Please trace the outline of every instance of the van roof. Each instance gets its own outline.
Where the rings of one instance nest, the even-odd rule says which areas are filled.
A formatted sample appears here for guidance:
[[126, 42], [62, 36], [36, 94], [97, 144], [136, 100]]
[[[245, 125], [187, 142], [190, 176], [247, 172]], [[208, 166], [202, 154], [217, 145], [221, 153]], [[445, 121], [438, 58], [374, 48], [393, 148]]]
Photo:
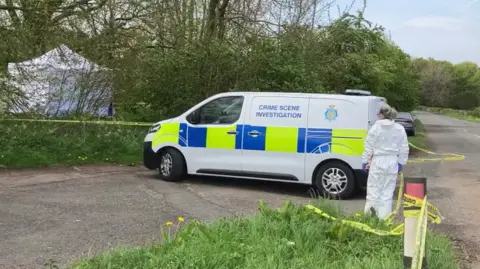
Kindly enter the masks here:
[[308, 93], [286, 92], [249, 92], [235, 91], [226, 92], [217, 94], [216, 96], [240, 95], [248, 96], [257, 95], [272, 95], [284, 97], [309, 97], [307, 98], [318, 97], [336, 99], [348, 99], [352, 100], [359, 99], [372, 99], [383, 98], [385, 97], [374, 96], [372, 95], [368, 96], [356, 95], [336, 94], [314, 93]]

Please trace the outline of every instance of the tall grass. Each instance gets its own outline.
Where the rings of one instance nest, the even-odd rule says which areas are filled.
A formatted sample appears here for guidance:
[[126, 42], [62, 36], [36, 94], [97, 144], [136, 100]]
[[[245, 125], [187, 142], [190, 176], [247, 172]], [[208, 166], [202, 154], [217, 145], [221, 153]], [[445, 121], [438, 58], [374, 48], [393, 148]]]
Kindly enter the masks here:
[[[249, 218], [228, 218], [219, 219], [209, 224], [201, 224], [195, 221], [189, 224], [177, 223], [165, 228], [166, 230], [163, 242], [147, 247], [117, 249], [90, 259], [81, 260], [72, 267], [78, 269], [122, 268], [126, 269], [135, 268], [151, 269], [155, 268], [170, 269], [176, 268], [189, 269], [231, 269], [235, 268], [250, 269], [300, 269], [311, 268], [334, 269], [362, 268], [369, 269], [403, 269], [403, 239], [399, 236], [379, 236], [351, 228], [336, 221], [327, 220], [303, 207], [298, 207], [288, 201], [279, 212], [261, 204], [259, 214]], [[452, 269], [457, 268], [454, 251], [448, 239], [440, 235], [429, 232], [427, 240], [427, 251], [429, 267], [439, 269]], [[386, 224], [371, 217], [359, 217], [374, 227], [385, 229]], [[330, 210], [329, 213], [341, 218], [341, 213]], [[175, 234], [171, 237], [169, 231]]]
[[7, 167], [37, 167], [64, 164], [68, 165], [88, 163], [120, 163], [124, 164], [139, 163], [142, 159], [142, 141], [149, 127], [89, 124], [69, 123], [0, 121], [0, 166]]

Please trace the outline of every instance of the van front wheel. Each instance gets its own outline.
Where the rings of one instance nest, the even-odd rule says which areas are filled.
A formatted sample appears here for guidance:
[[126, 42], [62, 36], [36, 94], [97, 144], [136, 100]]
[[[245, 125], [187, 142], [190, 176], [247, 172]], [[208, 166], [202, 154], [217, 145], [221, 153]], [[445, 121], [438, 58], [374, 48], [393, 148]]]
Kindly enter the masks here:
[[323, 198], [346, 199], [350, 197], [354, 193], [355, 187], [355, 179], [353, 171], [346, 165], [340, 162], [336, 161], [332, 161], [325, 164], [319, 167], [316, 172], [314, 176], [314, 184], [319, 191]]
[[175, 181], [179, 181], [184, 179], [186, 175], [186, 166], [185, 161], [182, 154], [178, 150], [169, 148], [164, 150], [160, 153], [159, 175], [161, 179], [172, 182]]

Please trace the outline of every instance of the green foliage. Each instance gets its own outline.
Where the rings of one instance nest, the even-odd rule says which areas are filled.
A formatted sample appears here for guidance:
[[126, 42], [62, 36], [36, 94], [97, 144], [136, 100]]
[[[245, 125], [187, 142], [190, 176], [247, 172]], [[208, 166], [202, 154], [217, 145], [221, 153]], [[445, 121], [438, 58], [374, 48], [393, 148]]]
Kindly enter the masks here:
[[321, 29], [316, 29], [292, 24], [284, 26], [284, 30], [275, 36], [267, 37], [253, 36], [230, 43], [222, 42], [210, 42], [206, 48], [201, 42], [193, 42], [180, 48], [166, 49], [162, 47], [152, 48], [146, 51], [134, 52], [123, 59], [119, 66], [116, 79], [118, 92], [117, 100], [121, 100], [121, 107], [117, 109], [122, 118], [132, 120], [153, 121], [178, 115], [193, 105], [214, 94], [230, 90], [247, 91], [333, 92], [342, 92], [348, 88], [359, 88], [366, 89], [388, 98], [389, 103], [401, 110], [409, 110], [417, 105], [418, 89], [418, 81], [408, 55], [385, 38], [382, 28], [372, 26], [360, 16], [346, 16]]
[[478, 107], [473, 110], [468, 112], [474, 117], [480, 118], [480, 107]]
[[433, 59], [416, 59], [414, 63], [420, 75], [421, 95], [420, 104], [431, 107], [437, 107], [450, 108], [464, 110], [470, 110], [474, 109], [480, 105], [480, 69], [475, 63], [469, 62], [465, 62], [454, 65], [448, 62], [442, 61], [437, 61]]
[[[80, 261], [72, 267], [77, 269], [112, 268], [160, 268], [164, 269], [177, 268], [227, 269], [236, 268], [269, 268], [274, 269], [317, 268], [332, 269], [341, 268], [398, 269], [403, 268], [402, 253], [403, 238], [394, 236], [379, 236], [348, 227], [337, 221], [330, 221], [305, 208], [286, 202], [280, 210], [270, 208], [261, 202], [259, 206], [259, 214], [249, 218], [228, 218], [220, 219], [208, 224], [202, 224], [195, 221], [183, 225], [170, 223], [167, 229], [176, 234], [175, 239], [168, 238], [164, 243], [147, 247], [118, 249], [87, 260]], [[428, 263], [432, 268], [443, 269], [452, 269], [457, 268], [454, 251], [448, 239], [430, 231], [427, 236]], [[376, 218], [366, 216], [358, 217], [346, 216], [328, 206], [324, 210], [336, 217], [365, 222], [378, 229], [386, 229], [386, 224]], [[324, 203], [319, 203], [318, 207], [324, 209]]]
[[23, 94], [20, 93], [18, 89], [12, 86], [9, 82], [7, 76], [4, 75], [0, 69], [0, 116], [7, 114], [10, 107], [16, 102], [23, 100]]
[[[114, 73], [116, 111], [119, 118], [137, 121], [154, 121], [178, 115], [194, 104], [216, 93], [232, 90], [254, 91], [341, 92], [348, 88], [366, 89], [387, 98], [390, 104], [400, 110], [410, 110], [419, 104], [428, 106], [445, 107], [468, 110], [480, 106], [480, 75], [477, 64], [468, 62], [455, 65], [448, 62], [429, 59], [412, 59], [385, 36], [383, 27], [373, 24], [364, 18], [363, 10], [352, 16], [347, 8], [334, 22], [323, 25], [315, 24], [327, 14], [310, 14], [308, 1], [283, 0], [281, 6], [275, 1], [267, 1], [257, 7], [250, 1], [243, 3], [224, 0], [179, 0], [174, 2], [129, 0], [121, 4], [114, 0], [99, 0], [86, 3], [72, 0], [58, 1], [40, 0], [33, 6], [29, 6], [29, 1], [8, 1], [0, 9], [5, 22], [0, 28], [0, 35], [5, 37], [0, 43], [0, 74], [5, 73], [7, 63], [28, 60], [62, 44], [66, 44], [85, 57], [111, 69]], [[276, 11], [282, 14], [281, 19], [266, 23], [258, 18], [274, 19]], [[317, 6], [317, 10], [330, 10], [325, 6]], [[0, 100], [0, 111], [4, 106], [5, 100]], [[278, 23], [277, 29], [270, 28]], [[269, 7], [270, 11], [259, 6]]]
[[69, 165], [91, 163], [107, 163], [138, 164], [142, 155], [142, 141], [149, 127], [82, 124], [31, 122], [0, 121], [0, 167], [37, 167], [64, 164]]

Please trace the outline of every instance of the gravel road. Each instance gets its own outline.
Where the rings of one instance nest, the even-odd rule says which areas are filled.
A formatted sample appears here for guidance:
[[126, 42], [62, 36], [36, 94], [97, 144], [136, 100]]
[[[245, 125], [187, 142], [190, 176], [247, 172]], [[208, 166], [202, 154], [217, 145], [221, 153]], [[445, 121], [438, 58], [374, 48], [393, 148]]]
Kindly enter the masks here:
[[[203, 178], [193, 178], [181, 183], [168, 183], [156, 179], [156, 173], [140, 167], [102, 166], [82, 166], [71, 168], [56, 168], [0, 172], [0, 268], [41, 268], [48, 260], [53, 260], [63, 267], [81, 257], [88, 257], [118, 246], [137, 246], [150, 243], [159, 239], [159, 226], [180, 216], [202, 220], [211, 220], [217, 217], [250, 214], [255, 213], [258, 200], [263, 200], [273, 206], [280, 206], [285, 199], [306, 204], [310, 199], [307, 188], [295, 185], [242, 180]], [[452, 152], [465, 154], [467, 159], [461, 162], [427, 163], [409, 165], [405, 168], [407, 176], [428, 176], [429, 199], [438, 206], [447, 219], [439, 228], [455, 236], [472, 268], [477, 269], [478, 253], [480, 241], [480, 216], [475, 214], [480, 206], [479, 186], [480, 154], [480, 125], [427, 113], [418, 113], [419, 118], [424, 122], [433, 148], [440, 152]], [[351, 212], [362, 210], [365, 201], [359, 198], [340, 202], [341, 207]]]

